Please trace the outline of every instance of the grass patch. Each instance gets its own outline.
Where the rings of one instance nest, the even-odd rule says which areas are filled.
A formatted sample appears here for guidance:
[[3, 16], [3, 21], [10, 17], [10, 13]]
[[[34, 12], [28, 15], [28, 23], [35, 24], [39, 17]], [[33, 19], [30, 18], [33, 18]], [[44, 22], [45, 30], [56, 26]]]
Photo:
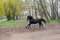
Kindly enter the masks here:
[[60, 22], [60, 20], [49, 20], [50, 23], [56, 23]]
[[[26, 19], [22, 19], [20, 20], [14, 20], [16, 21], [13, 20], [0, 22], [0, 27], [4, 27], [13, 26], [19, 26], [23, 25], [27, 23], [27, 20]], [[49, 20], [50, 23], [58, 23], [58, 20]], [[60, 20], [59, 21], [60, 23]]]
[[0, 27], [3, 26], [16, 26], [23, 25], [23, 24], [28, 22], [24, 19], [20, 19], [22, 20], [17, 20], [13, 21], [15, 20], [6, 21], [0, 22]]

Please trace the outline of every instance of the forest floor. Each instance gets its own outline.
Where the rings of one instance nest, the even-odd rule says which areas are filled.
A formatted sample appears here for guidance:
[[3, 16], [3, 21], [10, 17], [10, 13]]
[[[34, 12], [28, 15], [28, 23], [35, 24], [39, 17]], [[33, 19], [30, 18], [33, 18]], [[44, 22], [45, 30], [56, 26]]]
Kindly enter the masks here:
[[33, 25], [32, 24], [30, 29], [27, 29], [25, 28], [26, 24], [25, 26], [21, 26], [11, 27], [4, 27], [2, 28], [1, 26], [0, 31], [0, 40], [60, 40], [60, 23], [52, 24], [49, 23], [44, 25], [45, 29], [41, 28], [39, 30], [38, 24]]

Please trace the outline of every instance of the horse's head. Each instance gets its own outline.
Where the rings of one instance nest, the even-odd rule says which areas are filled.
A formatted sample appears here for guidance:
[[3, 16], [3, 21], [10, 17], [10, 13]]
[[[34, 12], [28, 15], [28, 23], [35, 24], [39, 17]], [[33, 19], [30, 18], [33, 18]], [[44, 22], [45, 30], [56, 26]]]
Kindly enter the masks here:
[[34, 18], [30, 15], [28, 16], [27, 17], [27, 21], [32, 19]]

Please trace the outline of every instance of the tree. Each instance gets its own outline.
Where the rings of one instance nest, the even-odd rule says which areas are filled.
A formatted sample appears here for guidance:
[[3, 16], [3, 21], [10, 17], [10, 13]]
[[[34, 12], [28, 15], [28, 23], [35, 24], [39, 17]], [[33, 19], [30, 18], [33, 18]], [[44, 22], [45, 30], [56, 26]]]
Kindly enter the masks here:
[[5, 13], [4, 11], [6, 18], [7, 16], [7, 20], [13, 20], [11, 19], [15, 20], [15, 16], [17, 20], [19, 18], [17, 17], [23, 14], [21, 13], [25, 10], [27, 10], [27, 6], [23, 3], [26, 3], [21, 0], [3, 0], [4, 2], [4, 9]]

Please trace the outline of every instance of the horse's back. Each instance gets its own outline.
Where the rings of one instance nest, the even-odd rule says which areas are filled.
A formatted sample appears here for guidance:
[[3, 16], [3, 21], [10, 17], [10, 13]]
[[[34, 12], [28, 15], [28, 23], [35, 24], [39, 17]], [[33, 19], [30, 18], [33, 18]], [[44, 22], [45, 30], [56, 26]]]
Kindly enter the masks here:
[[40, 23], [41, 23], [41, 20], [39, 19], [33, 19], [29, 22], [33, 24]]

